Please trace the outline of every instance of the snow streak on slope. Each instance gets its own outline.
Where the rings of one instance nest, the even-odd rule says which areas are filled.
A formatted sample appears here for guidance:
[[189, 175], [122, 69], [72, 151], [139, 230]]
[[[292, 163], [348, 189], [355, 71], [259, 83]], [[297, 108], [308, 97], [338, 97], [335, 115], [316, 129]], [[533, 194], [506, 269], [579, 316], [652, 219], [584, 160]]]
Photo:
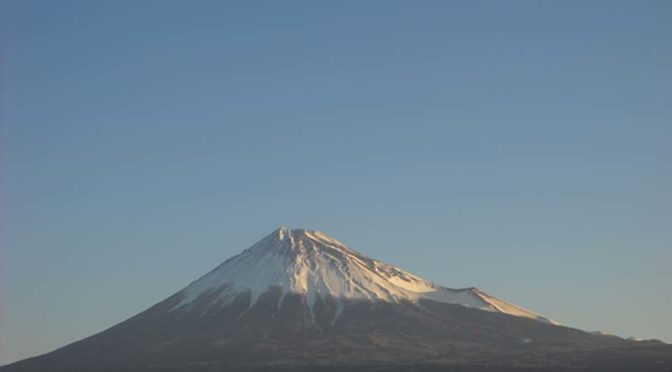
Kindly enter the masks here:
[[553, 323], [542, 316], [490, 296], [475, 288], [449, 289], [427, 281], [400, 269], [366, 257], [348, 248], [342, 243], [320, 232], [300, 229], [291, 230], [281, 227], [240, 254], [231, 258], [215, 269], [181, 291], [182, 300], [175, 308], [188, 306], [204, 295], [213, 302], [206, 307], [222, 306], [231, 302], [239, 293], [250, 292], [252, 305], [264, 293], [273, 288], [279, 288], [285, 293], [305, 294], [310, 307], [320, 298], [325, 299], [330, 297], [337, 301], [350, 300], [383, 301], [389, 302], [431, 300], [535, 319]]

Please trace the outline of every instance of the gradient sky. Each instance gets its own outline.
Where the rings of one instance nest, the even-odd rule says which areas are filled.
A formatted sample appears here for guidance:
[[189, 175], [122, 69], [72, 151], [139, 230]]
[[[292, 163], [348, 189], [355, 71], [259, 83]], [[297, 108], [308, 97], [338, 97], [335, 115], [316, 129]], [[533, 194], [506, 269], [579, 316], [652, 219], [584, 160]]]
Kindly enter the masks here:
[[281, 225], [320, 229], [364, 253], [450, 287], [477, 286], [494, 295], [578, 328], [672, 341], [672, 1], [400, 1], [265, 1], [0, 1], [2, 164], [2, 224], [0, 260], [0, 364], [46, 352], [104, 329], [160, 301]]

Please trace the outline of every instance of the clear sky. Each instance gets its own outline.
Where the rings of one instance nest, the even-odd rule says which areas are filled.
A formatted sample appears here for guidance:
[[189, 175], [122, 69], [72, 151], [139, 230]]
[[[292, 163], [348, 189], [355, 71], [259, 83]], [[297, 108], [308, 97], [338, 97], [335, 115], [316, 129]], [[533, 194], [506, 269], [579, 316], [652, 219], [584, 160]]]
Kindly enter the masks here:
[[111, 326], [165, 298], [281, 225], [320, 229], [364, 253], [450, 287], [477, 286], [494, 295], [582, 329], [672, 341], [672, 1], [266, 1], [63, 1], [1, 0], [0, 5], [0, 102], [2, 174], [0, 277], [0, 364], [46, 352]]

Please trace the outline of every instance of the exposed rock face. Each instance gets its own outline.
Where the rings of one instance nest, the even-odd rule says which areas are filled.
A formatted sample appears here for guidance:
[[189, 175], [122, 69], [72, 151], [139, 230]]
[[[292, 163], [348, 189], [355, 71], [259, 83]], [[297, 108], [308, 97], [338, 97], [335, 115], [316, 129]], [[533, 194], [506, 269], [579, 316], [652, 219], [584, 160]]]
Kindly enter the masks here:
[[0, 368], [1, 372], [46, 371], [295, 371], [403, 371], [493, 371], [538, 370], [670, 371], [672, 367], [672, 346], [655, 342], [637, 342], [585, 332], [551, 323], [543, 317], [495, 298], [475, 289], [451, 290], [429, 282], [397, 268], [366, 257], [321, 233], [302, 230], [279, 229], [258, 243], [157, 305], [105, 331], [47, 354]]

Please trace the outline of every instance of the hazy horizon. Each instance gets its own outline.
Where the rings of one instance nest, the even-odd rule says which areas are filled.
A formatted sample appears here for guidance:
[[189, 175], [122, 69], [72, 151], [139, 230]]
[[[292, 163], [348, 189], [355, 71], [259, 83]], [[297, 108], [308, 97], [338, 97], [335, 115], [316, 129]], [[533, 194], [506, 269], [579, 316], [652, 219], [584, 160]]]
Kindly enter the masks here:
[[4, 1], [0, 3], [0, 103], [2, 235], [0, 253], [0, 365], [41, 354], [106, 329], [164, 299], [282, 225], [323, 231], [362, 253], [451, 288], [475, 287], [575, 328], [672, 342], [672, 228], [672, 145], [672, 3], [667, 1], [513, 2], [280, 2], [78, 1]]

